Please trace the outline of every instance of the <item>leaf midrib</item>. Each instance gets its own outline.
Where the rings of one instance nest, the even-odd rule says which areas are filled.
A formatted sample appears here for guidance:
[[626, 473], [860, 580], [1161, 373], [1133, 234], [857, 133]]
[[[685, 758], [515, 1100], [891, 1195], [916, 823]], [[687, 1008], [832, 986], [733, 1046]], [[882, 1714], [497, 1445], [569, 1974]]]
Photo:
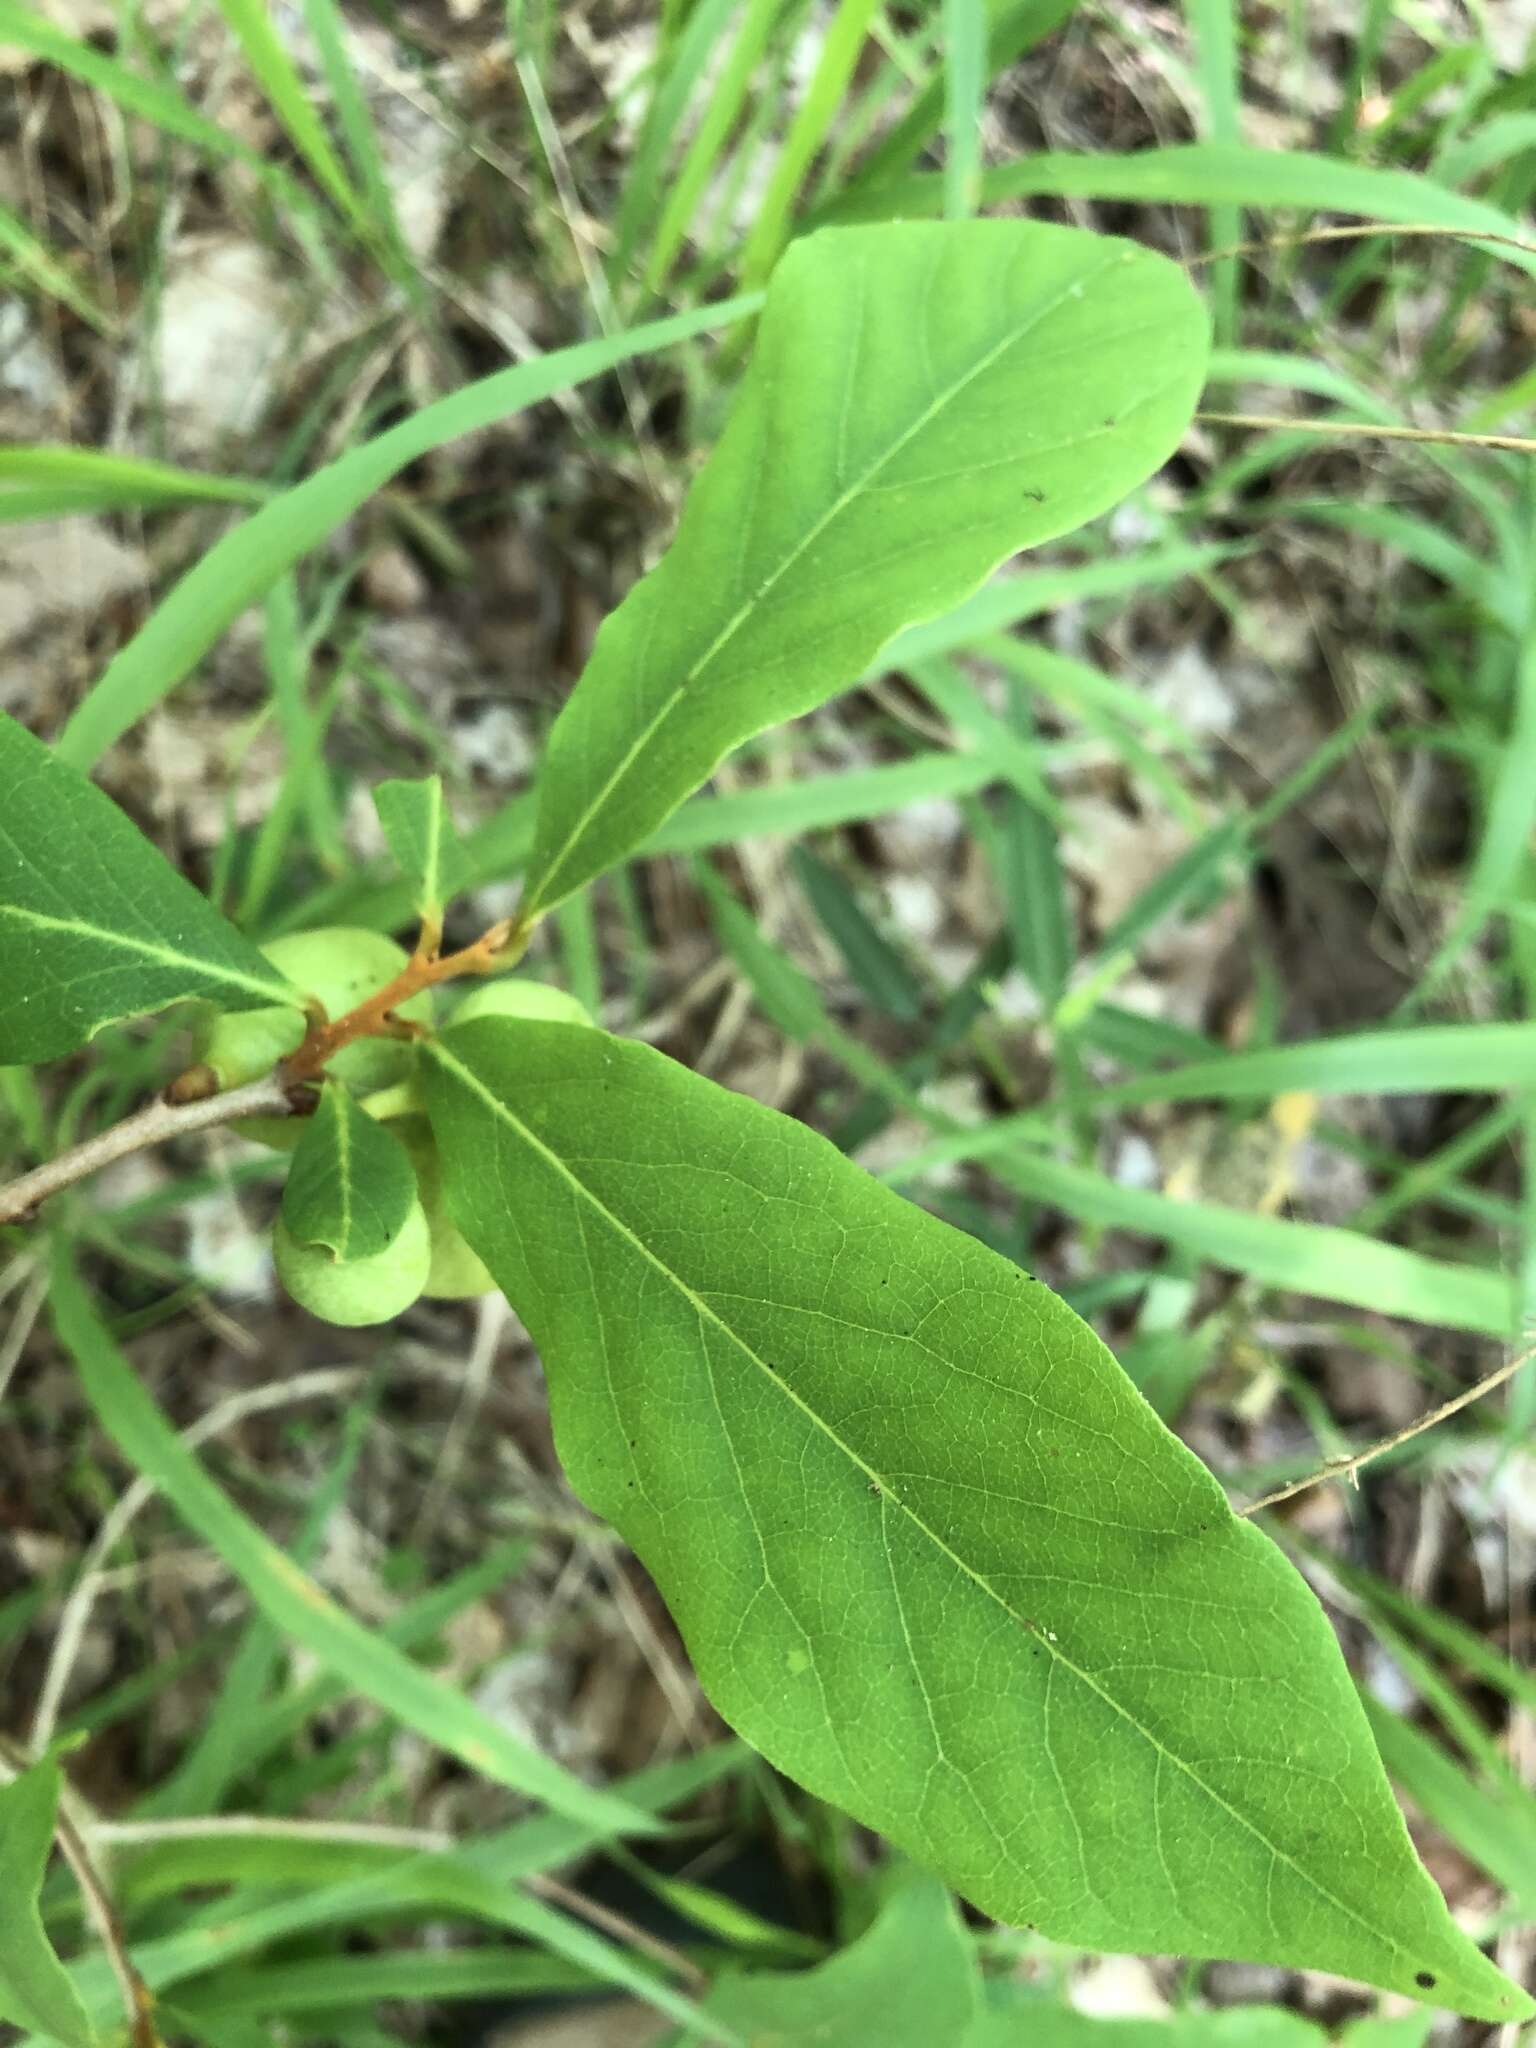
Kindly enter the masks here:
[[440, 909], [440, 840], [443, 794], [441, 780], [435, 776], [428, 779], [427, 792], [427, 842], [424, 851], [423, 893], [422, 915], [429, 918], [437, 915]]
[[62, 918], [12, 903], [0, 904], [0, 920], [13, 919], [55, 932], [81, 937], [169, 966], [194, 970], [202, 976], [262, 996], [273, 1006], [300, 1007], [280, 982], [267, 983], [216, 961], [184, 953], [160, 943], [91, 924], [80, 918]]
[[872, 1483], [956, 1569], [969, 1579], [1060, 1665], [1090, 1690], [1161, 1758], [1185, 1775], [1206, 1797], [1325, 1902], [1348, 1917], [1395, 1955], [1403, 1955], [1404, 1945], [1327, 1888], [1147, 1728], [1131, 1712], [1041, 1630], [1031, 1629], [1023, 1616], [901, 1498], [888, 1490], [881, 1476], [819, 1415], [685, 1279], [656, 1255], [476, 1074], [438, 1042], [429, 1045], [428, 1052], [476, 1095], [525, 1143], [548, 1164], [612, 1231], [641, 1255], [688, 1303], [701, 1320], [714, 1325], [804, 1417]]
[[528, 909], [544, 906], [544, 888], [556, 879], [593, 819], [629, 771], [635, 760], [697, 679], [834, 520], [854, 501], [904, 448], [975, 381], [1070, 298], [1079, 294], [1127, 259], [1117, 254], [1067, 285], [1021, 325], [977, 359], [959, 378], [931, 400], [923, 412], [849, 485], [829, 505], [772, 572], [739, 607], [669, 693], [572, 826], [545, 868], [543, 876], [529, 897]]
[[[344, 1262], [350, 1254], [352, 1234], [351, 1161], [352, 1150], [349, 1120], [350, 1105], [333, 1097], [337, 1146], [338, 1199], [340, 1211], [340, 1243], [337, 1248], [337, 1258]], [[328, 1085], [335, 1089], [334, 1082]]]

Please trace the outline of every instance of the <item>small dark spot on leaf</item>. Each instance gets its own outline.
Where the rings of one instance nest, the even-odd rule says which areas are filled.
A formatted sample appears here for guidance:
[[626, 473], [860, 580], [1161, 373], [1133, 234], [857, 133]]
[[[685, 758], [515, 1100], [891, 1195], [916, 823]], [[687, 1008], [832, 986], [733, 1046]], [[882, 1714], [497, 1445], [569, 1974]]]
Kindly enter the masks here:
[[1042, 490], [1025, 488], [1023, 495], [1034, 503], [1045, 503], [1045, 495]]
[[1427, 1990], [1434, 1988], [1437, 1981], [1434, 1973], [1426, 1970], [1416, 1972], [1414, 1981], [1419, 1988]]

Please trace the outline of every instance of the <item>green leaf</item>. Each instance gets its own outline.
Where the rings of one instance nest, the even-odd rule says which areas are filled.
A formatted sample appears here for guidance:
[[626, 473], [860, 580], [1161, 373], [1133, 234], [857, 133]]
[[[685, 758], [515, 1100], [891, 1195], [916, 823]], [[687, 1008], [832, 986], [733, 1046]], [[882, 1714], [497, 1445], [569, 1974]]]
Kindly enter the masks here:
[[741, 2031], [748, 2043], [771, 2042], [773, 2048], [840, 2048], [855, 2042], [879, 2043], [879, 2048], [962, 2048], [976, 2019], [980, 1987], [973, 1952], [948, 1893], [932, 1879], [917, 1878], [898, 1889], [865, 1933], [821, 1967], [797, 1973], [733, 1975], [721, 1979], [704, 2003], [705, 2013]]
[[0, 1789], [0, 1892], [6, 1903], [0, 1918], [0, 2018], [44, 2034], [69, 2048], [94, 2048], [95, 2037], [79, 1997], [44, 1933], [37, 1903], [53, 1843], [60, 1784], [58, 1766], [51, 1759], [37, 1763]]
[[1459, 1932], [1413, 1852], [1331, 1630], [1310, 1590], [1258, 1528], [1234, 1516], [1212, 1474], [1154, 1417], [1086, 1323], [1009, 1261], [894, 1197], [812, 1132], [682, 1069], [651, 1049], [577, 1028], [488, 1018], [445, 1033], [422, 1062], [452, 1214], [531, 1330], [548, 1370], [558, 1448], [575, 1487], [638, 1550], [677, 1617], [706, 1692], [770, 1761], [932, 1867], [985, 1911], [1084, 1947], [1238, 1957], [1328, 1969], [1475, 2014], [1510, 2017], [1536, 2010]]
[[0, 712], [0, 787], [6, 791], [0, 833], [0, 1064], [29, 1064], [73, 1052], [110, 1023], [157, 1010], [183, 997], [205, 996], [229, 1011], [293, 1002], [293, 991], [254, 947], [170, 866], [110, 799], [16, 722]]
[[823, 232], [796, 243], [775, 270], [752, 363], [722, 440], [691, 490], [673, 547], [602, 627], [591, 662], [551, 734], [525, 906], [544, 911], [638, 846], [736, 745], [770, 725], [808, 711], [859, 676], [893, 634], [955, 606], [1011, 553], [1070, 531], [1117, 502], [1175, 449], [1204, 377], [1206, 315], [1182, 272], [1155, 253], [1075, 230], [1010, 220]]
[[415, 886], [417, 913], [425, 918], [438, 918], [445, 903], [462, 887], [471, 870], [470, 859], [447, 812], [440, 776], [433, 775], [415, 780], [397, 779], [381, 782], [372, 794], [388, 847], [403, 875]]
[[343, 1086], [327, 1081], [295, 1151], [282, 1202], [282, 1215], [291, 1235], [302, 1243], [325, 1245], [343, 1262], [368, 1258], [387, 1249], [398, 1237], [417, 1192], [415, 1174], [404, 1146], [358, 1104]]

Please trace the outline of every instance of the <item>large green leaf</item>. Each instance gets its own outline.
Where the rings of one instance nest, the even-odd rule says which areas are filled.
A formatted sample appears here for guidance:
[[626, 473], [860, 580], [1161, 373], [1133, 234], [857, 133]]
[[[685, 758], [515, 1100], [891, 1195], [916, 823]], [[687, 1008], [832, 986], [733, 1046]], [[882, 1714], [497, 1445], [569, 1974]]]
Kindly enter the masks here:
[[600, 631], [591, 661], [551, 735], [525, 903], [547, 909], [640, 844], [734, 746], [771, 724], [807, 711], [856, 679], [893, 634], [956, 605], [1011, 553], [1067, 532], [1116, 503], [1174, 451], [1204, 378], [1206, 315], [1181, 270], [1157, 254], [1080, 231], [1012, 220], [832, 230], [799, 241], [776, 268], [750, 369], [718, 447], [692, 487], [673, 546]]
[[980, 1980], [971, 1946], [946, 1890], [930, 1877], [903, 1883], [864, 1934], [820, 1967], [797, 1973], [734, 1973], [720, 1980], [704, 2003], [705, 2013], [737, 2030], [748, 2044], [771, 2043], [773, 2048], [853, 2048], [854, 2043], [879, 2044], [879, 2048], [963, 2048], [979, 2015]]
[[5, 1902], [0, 1914], [0, 2019], [33, 2029], [70, 2048], [93, 2048], [95, 2037], [79, 1997], [44, 1932], [36, 1904], [53, 1844], [60, 1780], [58, 1766], [51, 1759], [34, 1765], [0, 1790], [0, 1892]]
[[812, 1132], [687, 1072], [651, 1049], [573, 1027], [486, 1018], [449, 1031], [426, 1052], [427, 1089], [454, 1217], [528, 1324], [547, 1366], [559, 1449], [575, 1486], [634, 1545], [674, 1610], [707, 1692], [772, 1762], [926, 1861], [985, 1911], [1087, 1947], [1241, 1957], [1328, 1969], [1475, 2014], [1508, 2018], [1536, 2009], [1459, 1932], [1413, 1852], [1328, 1623], [1310, 1591], [1258, 1528], [1234, 1516], [1213, 1476], [1154, 1416], [1087, 1325], [1012, 1263], [891, 1195]]
[[293, 1001], [293, 992], [260, 953], [172, 868], [110, 799], [15, 721], [0, 715], [0, 1041], [0, 1065], [31, 1063], [72, 1052], [109, 1024], [158, 1009], [182, 997], [206, 996], [228, 1011]]

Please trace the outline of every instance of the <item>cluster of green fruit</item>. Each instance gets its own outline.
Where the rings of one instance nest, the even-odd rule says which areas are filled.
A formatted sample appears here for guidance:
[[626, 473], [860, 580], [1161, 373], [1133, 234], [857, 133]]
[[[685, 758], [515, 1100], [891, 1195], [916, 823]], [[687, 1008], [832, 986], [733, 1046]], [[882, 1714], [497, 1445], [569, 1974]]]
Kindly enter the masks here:
[[[362, 1257], [342, 1260], [328, 1245], [300, 1241], [280, 1214], [273, 1234], [276, 1273], [295, 1302], [333, 1325], [362, 1326], [391, 1320], [419, 1297], [463, 1300], [494, 1289], [493, 1278], [446, 1212], [438, 1151], [423, 1109], [415, 1071], [418, 1050], [409, 1040], [364, 1036], [341, 1048], [326, 1065], [328, 1079], [347, 1090], [362, 1111], [387, 1127], [408, 1153], [416, 1178], [416, 1194], [395, 1237], [383, 1249]], [[397, 943], [369, 930], [335, 927], [277, 938], [261, 950], [296, 989], [318, 1000], [331, 1018], [346, 1014], [396, 977], [408, 962]], [[202, 1030], [198, 1057], [212, 1070], [221, 1091], [265, 1074], [303, 1042], [307, 1020], [297, 1008], [274, 1007], [209, 1016]], [[594, 1021], [576, 998], [542, 983], [508, 978], [478, 984], [458, 999], [444, 1023], [499, 1016], [590, 1025]], [[247, 1119], [234, 1127], [245, 1136], [291, 1154], [306, 1129], [306, 1118]], [[434, 991], [426, 988], [397, 1006], [400, 1017], [427, 1027], [436, 1022]]]

